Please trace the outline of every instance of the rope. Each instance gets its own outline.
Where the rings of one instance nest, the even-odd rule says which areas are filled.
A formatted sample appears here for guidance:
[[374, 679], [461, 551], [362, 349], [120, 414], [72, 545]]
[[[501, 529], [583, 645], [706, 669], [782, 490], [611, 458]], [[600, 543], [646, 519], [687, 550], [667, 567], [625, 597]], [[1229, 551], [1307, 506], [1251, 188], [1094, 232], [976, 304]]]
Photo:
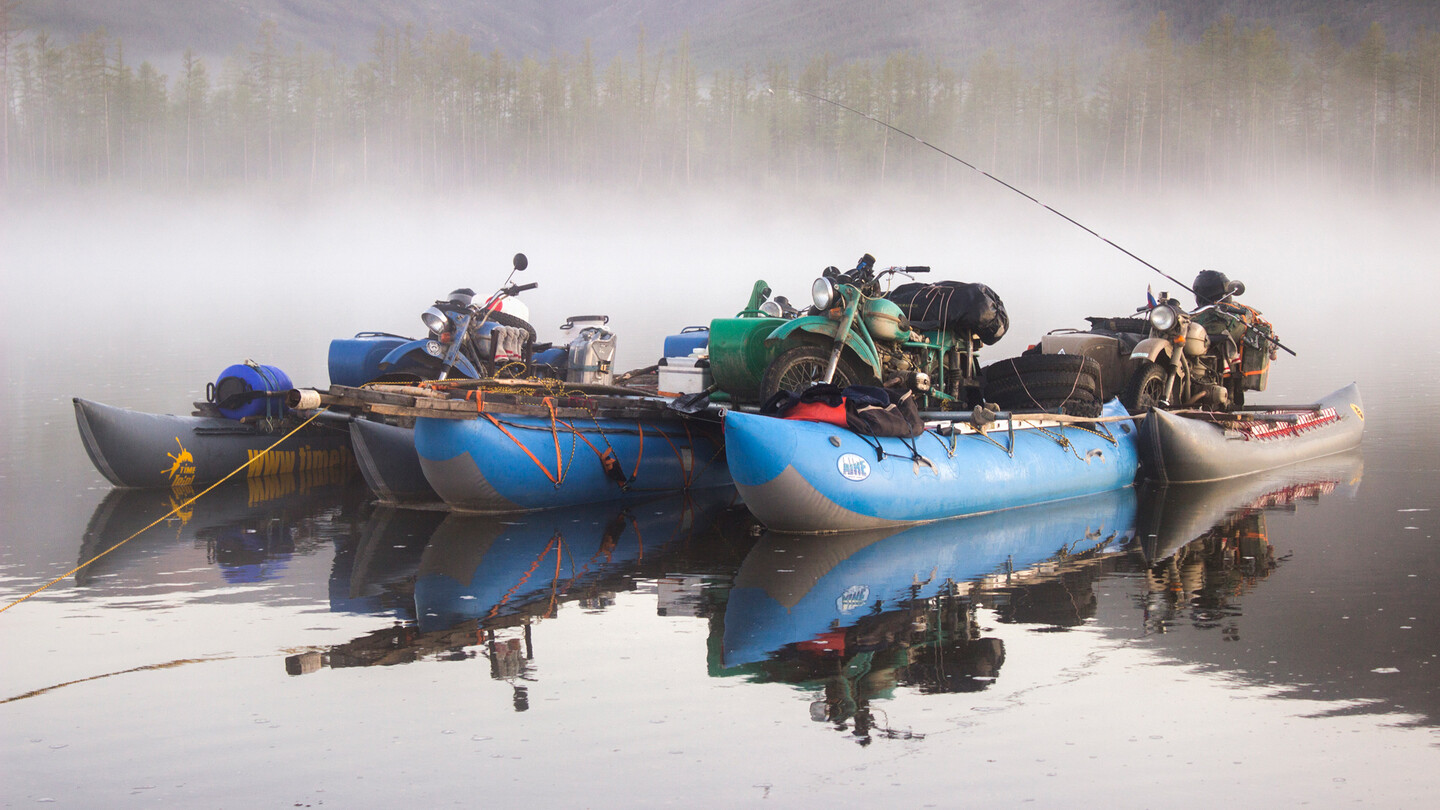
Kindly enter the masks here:
[[271, 451], [321, 415], [329, 408], [323, 407], [291, 431], [210, 486], [176, 506], [164, 515], [107, 549], [94, 556], [60, 576], [14, 601], [0, 608], [1, 613], [23, 602], [83, 569], [131, 540], [178, 513], [229, 479], [267, 455]]

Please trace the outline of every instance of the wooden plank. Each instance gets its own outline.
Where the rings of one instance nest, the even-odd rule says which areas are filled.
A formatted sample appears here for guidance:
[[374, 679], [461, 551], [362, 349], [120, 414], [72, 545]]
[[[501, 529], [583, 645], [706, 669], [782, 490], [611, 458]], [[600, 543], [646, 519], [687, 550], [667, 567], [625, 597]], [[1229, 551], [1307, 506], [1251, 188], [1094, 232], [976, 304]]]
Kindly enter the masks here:
[[434, 410], [427, 412], [422, 412], [412, 407], [376, 403], [369, 406], [370, 412], [383, 415], [411, 417], [425, 416], [431, 418], [466, 419], [476, 418], [477, 414], [473, 411], [466, 413]]

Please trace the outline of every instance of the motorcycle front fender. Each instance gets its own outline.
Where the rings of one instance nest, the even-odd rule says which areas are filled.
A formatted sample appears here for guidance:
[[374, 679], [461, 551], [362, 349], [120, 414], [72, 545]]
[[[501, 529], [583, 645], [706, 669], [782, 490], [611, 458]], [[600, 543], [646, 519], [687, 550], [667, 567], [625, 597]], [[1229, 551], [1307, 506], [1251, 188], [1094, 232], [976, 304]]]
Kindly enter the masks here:
[[[824, 316], [808, 316], [790, 320], [774, 330], [765, 340], [767, 345], [781, 345], [788, 350], [789, 344], [798, 342], [802, 339], [794, 333], [798, 331], [819, 335], [827, 339], [824, 343], [832, 346], [835, 339], [838, 323]], [[858, 359], [870, 367], [877, 378], [883, 379], [883, 372], [879, 358], [875, 350], [856, 329], [852, 328], [845, 337], [845, 345], [854, 352]]]
[[1162, 365], [1167, 365], [1172, 347], [1171, 341], [1165, 339], [1152, 337], [1140, 341], [1132, 351], [1130, 356], [1132, 360], [1143, 359]]
[[[428, 338], [411, 341], [396, 347], [382, 359], [379, 365], [380, 369], [387, 372], [396, 372], [411, 369], [432, 369], [443, 360], [443, 348], [438, 357], [427, 348], [429, 344], [434, 343], [438, 346], [438, 341]], [[452, 377], [457, 375], [473, 379], [480, 376], [471, 362], [462, 355], [458, 355], [455, 361]]]

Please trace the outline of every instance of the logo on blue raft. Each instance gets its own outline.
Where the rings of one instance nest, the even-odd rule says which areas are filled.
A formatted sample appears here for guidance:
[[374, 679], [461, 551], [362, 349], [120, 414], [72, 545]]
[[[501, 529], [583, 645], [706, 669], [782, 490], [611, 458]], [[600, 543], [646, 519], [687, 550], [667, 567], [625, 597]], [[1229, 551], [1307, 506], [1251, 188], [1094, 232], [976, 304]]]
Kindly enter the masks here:
[[869, 600], [870, 589], [865, 585], [853, 585], [846, 588], [836, 600], [836, 610], [843, 614], [847, 614], [868, 604]]
[[869, 463], [859, 455], [851, 453], [847, 453], [840, 456], [837, 462], [837, 466], [841, 475], [850, 481], [863, 481], [870, 475], [871, 469]]

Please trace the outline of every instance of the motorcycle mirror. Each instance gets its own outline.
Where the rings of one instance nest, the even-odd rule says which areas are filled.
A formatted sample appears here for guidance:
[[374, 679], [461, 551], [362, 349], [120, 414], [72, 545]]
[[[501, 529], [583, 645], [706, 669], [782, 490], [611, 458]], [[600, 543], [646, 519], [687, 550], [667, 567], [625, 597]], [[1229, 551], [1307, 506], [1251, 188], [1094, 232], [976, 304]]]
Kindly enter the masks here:
[[528, 260], [524, 253], [516, 253], [513, 259], [513, 266], [516, 271], [522, 271], [526, 269], [528, 265]]
[[1227, 294], [1233, 296], [1237, 296], [1242, 295], [1245, 291], [1245, 286], [1242, 281], [1234, 280], [1226, 283], [1225, 289]]

